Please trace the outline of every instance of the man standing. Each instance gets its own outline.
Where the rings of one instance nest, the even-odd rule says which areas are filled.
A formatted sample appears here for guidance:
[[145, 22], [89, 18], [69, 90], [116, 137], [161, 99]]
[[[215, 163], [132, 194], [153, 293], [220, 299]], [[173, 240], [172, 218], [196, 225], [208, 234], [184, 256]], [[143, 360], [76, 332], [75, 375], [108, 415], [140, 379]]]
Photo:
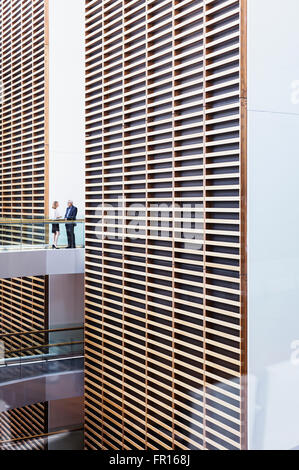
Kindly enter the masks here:
[[[76, 248], [74, 228], [75, 228], [76, 224], [75, 224], [70, 223], [66, 224], [66, 229], [68, 241], [68, 247], [66, 248]], [[73, 205], [73, 201], [69, 200], [68, 202], [68, 206], [66, 210], [65, 219], [70, 220], [76, 220], [77, 212], [77, 208]]]

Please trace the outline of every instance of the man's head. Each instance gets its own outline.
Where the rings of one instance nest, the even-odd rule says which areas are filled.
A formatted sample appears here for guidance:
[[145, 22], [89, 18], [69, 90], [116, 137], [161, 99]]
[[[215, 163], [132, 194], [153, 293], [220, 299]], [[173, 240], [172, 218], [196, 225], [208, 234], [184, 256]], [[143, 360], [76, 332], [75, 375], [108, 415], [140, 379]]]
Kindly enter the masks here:
[[68, 200], [68, 207], [72, 207], [73, 205], [73, 201], [72, 200]]

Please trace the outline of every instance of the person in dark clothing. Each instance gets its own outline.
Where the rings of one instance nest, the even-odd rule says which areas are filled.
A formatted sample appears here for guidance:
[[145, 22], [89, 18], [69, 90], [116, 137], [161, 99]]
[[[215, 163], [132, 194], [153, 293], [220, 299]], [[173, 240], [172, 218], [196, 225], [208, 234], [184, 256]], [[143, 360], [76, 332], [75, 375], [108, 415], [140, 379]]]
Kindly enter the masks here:
[[[74, 229], [76, 225], [76, 224], [69, 223], [67, 225], [66, 223], [66, 228], [68, 243], [68, 247], [66, 248], [76, 248], [75, 237]], [[73, 205], [73, 201], [69, 200], [68, 202], [68, 206], [66, 210], [65, 219], [68, 220], [76, 220], [78, 209]]]

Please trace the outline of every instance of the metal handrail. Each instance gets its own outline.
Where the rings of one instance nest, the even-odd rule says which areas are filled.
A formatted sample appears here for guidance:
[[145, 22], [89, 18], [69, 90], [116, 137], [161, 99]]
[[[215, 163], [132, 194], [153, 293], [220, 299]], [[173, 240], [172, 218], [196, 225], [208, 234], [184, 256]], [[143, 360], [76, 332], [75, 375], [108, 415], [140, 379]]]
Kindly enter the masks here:
[[65, 224], [66, 223], [85, 223], [85, 219], [77, 219], [73, 220], [63, 219], [52, 219], [49, 218], [45, 219], [0, 219], [0, 225], [3, 224], [11, 225], [16, 224], [22, 225], [31, 224], [38, 224], [59, 223]]
[[55, 431], [53, 432], [36, 435], [23, 437], [6, 440], [0, 440], [0, 445], [3, 444], [11, 443], [21, 441], [25, 441], [46, 437], [51, 437], [51, 436], [63, 434], [73, 432], [81, 431], [85, 428], [81, 427], [77, 427], [79, 428], [60, 430], [62, 431]]
[[27, 351], [36, 350], [48, 347], [57, 347], [64, 346], [75, 345], [84, 344], [84, 341], [76, 341], [72, 342], [59, 343], [47, 344], [40, 344], [33, 346], [12, 350], [8, 350], [4, 352], [8, 354], [12, 354], [21, 353]]
[[21, 336], [28, 336], [41, 333], [47, 333], [58, 332], [71, 331], [84, 330], [84, 326], [80, 327], [66, 328], [48, 329], [38, 330], [33, 330], [15, 333], [0, 334], [0, 340], [4, 338], [14, 337]]

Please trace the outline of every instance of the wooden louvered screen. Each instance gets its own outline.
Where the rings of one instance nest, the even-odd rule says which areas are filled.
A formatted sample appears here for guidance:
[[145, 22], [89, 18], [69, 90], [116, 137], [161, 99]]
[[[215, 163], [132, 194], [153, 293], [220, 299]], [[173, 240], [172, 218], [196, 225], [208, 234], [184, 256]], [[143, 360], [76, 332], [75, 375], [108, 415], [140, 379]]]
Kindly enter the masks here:
[[86, 324], [85, 443], [87, 449], [238, 449], [245, 446], [245, 401], [241, 375], [245, 370], [245, 311], [242, 291], [245, 286], [244, 224], [245, 192], [242, 177], [245, 171], [245, 161], [242, 111], [245, 105], [244, 84], [245, 63], [242, 30], [244, 26], [245, 2], [237, 0], [170, 0], [110, 1], [86, 0], [86, 13]]
[[29, 217], [27, 218], [43, 217], [47, 206], [46, 177], [47, 167], [46, 104], [47, 98], [46, 35], [46, 9], [44, 0], [1, 0], [1, 21], [0, 19], [1, 51], [0, 78], [4, 92], [1, 108], [1, 145], [0, 154], [1, 200], [0, 217], [6, 218]]
[[[28, 332], [33, 330], [46, 329], [48, 325], [47, 279], [43, 276], [39, 277], [32, 277], [1, 280], [0, 301], [1, 310], [0, 315], [0, 334], [9, 333]], [[22, 349], [39, 345], [43, 342], [43, 336], [38, 335], [20, 336], [14, 336], [3, 339], [5, 348], [5, 358], [9, 357], [33, 355], [37, 353], [40, 349], [21, 352], [13, 354], [10, 351]]]
[[[48, 432], [48, 404], [44, 402], [2, 412], [0, 415], [0, 450], [47, 450], [47, 444], [44, 437], [28, 440], [32, 436], [42, 435]], [[20, 438], [24, 438], [26, 440], [17, 440]]]
[[[0, 78], [3, 92], [0, 112], [0, 218], [27, 218], [31, 219], [44, 218], [48, 209], [48, 190], [47, 186], [48, 176], [48, 79], [47, 48], [48, 43], [47, 0], [0, 0]], [[0, 281], [0, 333], [7, 333], [46, 327], [46, 285], [47, 281], [44, 276], [35, 278], [13, 279]], [[19, 244], [21, 237], [20, 227], [0, 226], [0, 245], [10, 245]], [[22, 243], [43, 242], [45, 233], [43, 226], [34, 228], [24, 227], [22, 233]]]

